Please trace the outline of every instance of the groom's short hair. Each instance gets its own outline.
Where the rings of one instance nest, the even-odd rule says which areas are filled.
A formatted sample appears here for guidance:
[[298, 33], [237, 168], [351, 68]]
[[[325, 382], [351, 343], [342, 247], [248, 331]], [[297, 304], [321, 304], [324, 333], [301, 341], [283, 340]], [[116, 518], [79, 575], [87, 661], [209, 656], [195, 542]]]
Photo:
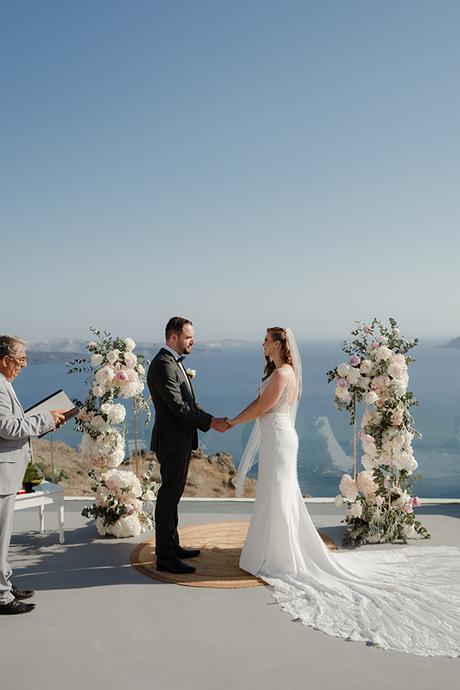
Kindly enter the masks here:
[[173, 333], [181, 334], [184, 326], [187, 324], [193, 325], [191, 321], [185, 318], [175, 316], [170, 319], [167, 324], [165, 330], [166, 342], [170, 337]]

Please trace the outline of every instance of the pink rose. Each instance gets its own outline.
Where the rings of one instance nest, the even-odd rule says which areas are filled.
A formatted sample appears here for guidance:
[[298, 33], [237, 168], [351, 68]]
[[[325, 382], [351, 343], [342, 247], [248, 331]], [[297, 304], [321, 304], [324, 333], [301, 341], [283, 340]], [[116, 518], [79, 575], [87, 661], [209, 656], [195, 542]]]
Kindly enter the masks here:
[[361, 358], [356, 355], [351, 355], [349, 358], [349, 362], [353, 367], [358, 366], [361, 362]]
[[413, 507], [419, 507], [422, 503], [421, 499], [420, 498], [416, 496], [411, 499], [411, 503]]
[[370, 325], [364, 325], [362, 329], [365, 334], [371, 334], [372, 332], [372, 326]]
[[120, 370], [116, 373], [115, 378], [115, 380], [123, 382], [127, 380], [128, 378], [128, 377], [125, 371], [121, 370]]
[[370, 350], [374, 350], [378, 348], [379, 346], [379, 345], [376, 341], [372, 342], [370, 346]]
[[346, 388], [348, 385], [348, 381], [344, 378], [339, 378], [336, 383], [336, 385], [341, 387]]
[[92, 351], [97, 349], [97, 343], [94, 341], [90, 341], [87, 345], [87, 349]]

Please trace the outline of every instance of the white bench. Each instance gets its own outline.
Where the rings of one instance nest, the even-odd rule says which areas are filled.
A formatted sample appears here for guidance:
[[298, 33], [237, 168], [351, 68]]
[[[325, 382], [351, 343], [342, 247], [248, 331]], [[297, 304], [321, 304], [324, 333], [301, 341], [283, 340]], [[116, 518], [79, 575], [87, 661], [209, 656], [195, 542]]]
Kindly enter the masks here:
[[14, 511], [34, 507], [39, 507], [39, 525], [40, 533], [44, 533], [45, 526], [44, 519], [45, 505], [52, 504], [56, 506], [58, 523], [59, 541], [62, 545], [64, 542], [64, 492], [62, 486], [44, 480], [33, 492], [17, 494]]

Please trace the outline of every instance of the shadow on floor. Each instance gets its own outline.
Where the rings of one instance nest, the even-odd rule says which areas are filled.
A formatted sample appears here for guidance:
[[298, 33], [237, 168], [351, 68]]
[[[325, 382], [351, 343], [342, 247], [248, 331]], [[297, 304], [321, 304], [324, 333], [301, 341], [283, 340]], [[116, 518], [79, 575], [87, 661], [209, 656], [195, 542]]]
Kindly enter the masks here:
[[64, 544], [56, 543], [56, 533], [46, 533], [42, 535], [32, 531], [13, 535], [10, 551], [10, 561], [14, 571], [14, 580], [18, 587], [39, 590], [53, 590], [83, 588], [125, 584], [162, 584], [161, 582], [143, 577], [131, 566], [130, 560], [131, 554], [139, 542], [148, 539], [150, 535], [146, 534], [137, 539], [122, 540], [99, 537], [93, 525], [65, 531], [66, 540]]

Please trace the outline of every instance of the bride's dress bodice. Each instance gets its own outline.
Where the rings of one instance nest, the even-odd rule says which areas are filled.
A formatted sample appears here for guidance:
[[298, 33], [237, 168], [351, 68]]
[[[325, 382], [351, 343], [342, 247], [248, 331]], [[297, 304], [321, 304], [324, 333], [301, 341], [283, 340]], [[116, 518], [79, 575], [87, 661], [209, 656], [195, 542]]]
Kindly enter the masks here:
[[[291, 395], [291, 390], [292, 386], [290, 382], [288, 382], [285, 387], [279, 399], [272, 408], [265, 413], [260, 419], [262, 421], [265, 416], [269, 415], [283, 415], [290, 414], [292, 406], [290, 401]], [[260, 382], [259, 389], [260, 396], [268, 383], [268, 379], [264, 379]]]

